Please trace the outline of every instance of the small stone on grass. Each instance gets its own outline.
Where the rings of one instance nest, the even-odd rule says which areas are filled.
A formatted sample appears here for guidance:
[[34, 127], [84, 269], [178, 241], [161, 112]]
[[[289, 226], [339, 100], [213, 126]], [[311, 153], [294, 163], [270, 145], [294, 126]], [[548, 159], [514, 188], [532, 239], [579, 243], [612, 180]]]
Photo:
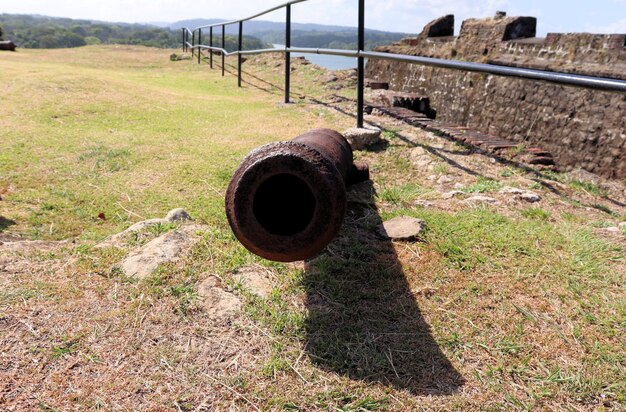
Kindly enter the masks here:
[[152, 274], [159, 265], [177, 260], [200, 239], [195, 232], [201, 228], [194, 226], [188, 226], [177, 230], [168, 232], [154, 239], [143, 246], [124, 260], [121, 265], [126, 275], [135, 277], [142, 279]]
[[498, 200], [494, 198], [486, 196], [478, 195], [474, 196], [465, 199], [466, 204], [467, 203], [484, 203], [493, 204], [498, 202]]
[[522, 200], [531, 203], [540, 202], [541, 198], [539, 195], [531, 191], [521, 189], [513, 187], [504, 187], [498, 192], [501, 194], [508, 194], [513, 195], [513, 199]]
[[381, 235], [387, 238], [397, 240], [412, 240], [418, 237], [426, 228], [426, 222], [420, 219], [406, 216], [399, 216], [383, 223], [382, 225], [379, 225], [378, 230]]
[[444, 193], [443, 193], [441, 197], [444, 199], [451, 199], [455, 197], [465, 195], [465, 193], [461, 191], [457, 190], [456, 190], [448, 192]]
[[178, 222], [191, 221], [193, 220], [189, 214], [183, 209], [182, 208], [178, 208], [172, 210], [166, 215], [165, 220], [169, 222]]
[[375, 128], [350, 128], [343, 133], [344, 137], [348, 140], [353, 150], [362, 150], [367, 148], [380, 142], [381, 129]]
[[234, 294], [223, 289], [220, 285], [220, 281], [216, 276], [211, 276], [204, 281], [200, 283], [197, 287], [198, 294], [203, 298], [203, 306], [209, 316], [215, 318], [222, 318], [231, 316], [240, 312], [243, 306], [243, 305], [239, 297]]
[[525, 201], [531, 203], [539, 202], [542, 198], [540, 196], [532, 192], [525, 192], [515, 197], [517, 198]]
[[250, 292], [262, 298], [268, 298], [272, 290], [272, 285], [269, 279], [267, 278], [268, 270], [256, 265], [239, 267], [233, 274], [233, 278], [236, 282], [241, 283], [244, 288]]

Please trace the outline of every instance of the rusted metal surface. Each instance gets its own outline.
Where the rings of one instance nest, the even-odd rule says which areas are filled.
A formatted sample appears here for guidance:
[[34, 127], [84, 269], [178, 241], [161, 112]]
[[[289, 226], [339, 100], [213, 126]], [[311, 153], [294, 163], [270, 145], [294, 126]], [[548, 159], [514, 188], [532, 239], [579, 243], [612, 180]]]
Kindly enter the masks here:
[[0, 50], [7, 51], [14, 51], [16, 50], [16, 46], [13, 41], [0, 41]]
[[234, 174], [226, 193], [226, 212], [230, 226], [238, 240], [250, 251], [269, 260], [287, 262], [307, 259], [316, 256], [336, 236], [342, 224], [346, 209], [346, 185], [370, 179], [367, 164], [354, 164], [351, 147], [342, 135], [330, 129], [316, 129], [287, 142], [270, 143], [255, 150], [246, 157]]

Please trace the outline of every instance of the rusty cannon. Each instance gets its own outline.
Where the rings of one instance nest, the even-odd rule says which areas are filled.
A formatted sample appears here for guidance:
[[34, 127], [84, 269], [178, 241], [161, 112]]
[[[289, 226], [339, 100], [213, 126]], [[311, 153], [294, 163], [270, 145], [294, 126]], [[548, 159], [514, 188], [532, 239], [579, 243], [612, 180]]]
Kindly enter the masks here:
[[0, 41], [0, 51], [13, 51], [13, 53], [16, 49], [16, 46], [14, 42], [12, 41]]
[[353, 154], [350, 145], [340, 133], [329, 129], [315, 129], [292, 140], [267, 144], [251, 152], [243, 161], [234, 174], [227, 189], [225, 205], [228, 221], [237, 239], [250, 251], [269, 260], [288, 262], [307, 259], [318, 255], [337, 234], [341, 227], [347, 207], [346, 186], [370, 179], [367, 164], [353, 162]]

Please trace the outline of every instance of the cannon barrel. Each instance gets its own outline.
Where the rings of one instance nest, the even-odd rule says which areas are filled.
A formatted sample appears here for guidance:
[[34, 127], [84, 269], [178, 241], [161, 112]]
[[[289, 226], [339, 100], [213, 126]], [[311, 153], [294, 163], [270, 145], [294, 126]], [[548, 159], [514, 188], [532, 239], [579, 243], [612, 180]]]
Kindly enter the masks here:
[[0, 41], [0, 50], [9, 51], [14, 51], [16, 50], [16, 46], [13, 41]]
[[292, 140], [267, 144], [251, 152], [243, 161], [234, 174], [227, 189], [225, 205], [228, 221], [236, 237], [250, 251], [269, 260], [288, 262], [315, 257], [336, 236], [342, 224], [347, 207], [346, 190], [347, 185], [370, 179], [367, 164], [354, 164], [351, 146], [342, 135], [330, 129], [315, 129]]

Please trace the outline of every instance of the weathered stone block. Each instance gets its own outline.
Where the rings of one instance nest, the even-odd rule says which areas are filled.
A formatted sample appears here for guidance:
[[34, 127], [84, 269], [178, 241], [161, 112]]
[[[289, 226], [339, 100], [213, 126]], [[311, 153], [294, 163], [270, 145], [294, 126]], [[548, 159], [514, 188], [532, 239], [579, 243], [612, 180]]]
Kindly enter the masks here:
[[353, 150], [362, 150], [367, 148], [380, 142], [381, 129], [375, 128], [350, 128], [343, 133], [344, 137], [348, 140]]
[[425, 26], [420, 36], [422, 38], [430, 38], [450, 36], [454, 36], [454, 28], [455, 20], [454, 15], [447, 15], [432, 21]]

